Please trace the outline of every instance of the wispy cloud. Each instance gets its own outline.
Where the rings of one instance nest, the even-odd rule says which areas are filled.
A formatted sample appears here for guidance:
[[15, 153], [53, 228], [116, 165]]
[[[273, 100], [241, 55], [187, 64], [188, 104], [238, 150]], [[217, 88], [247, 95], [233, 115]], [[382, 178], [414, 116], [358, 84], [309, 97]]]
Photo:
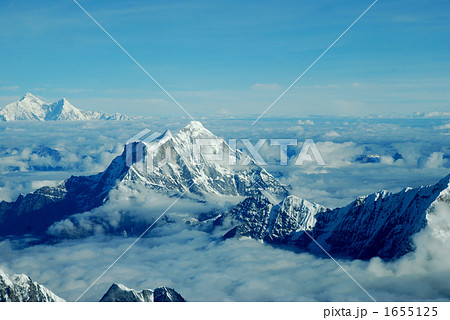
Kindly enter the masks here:
[[94, 90], [90, 88], [56, 88], [55, 91], [59, 92], [76, 93], [92, 92]]
[[280, 90], [282, 87], [279, 85], [275, 83], [267, 84], [261, 83], [257, 83], [253, 85], [252, 84], [251, 89], [258, 90], [273, 91]]
[[398, 14], [400, 15], [395, 15], [392, 19], [394, 22], [407, 23], [417, 22], [419, 20], [417, 16], [409, 14]]
[[20, 89], [20, 86], [2, 86], [1, 88], [0, 86], [0, 90], [3, 91], [16, 91]]

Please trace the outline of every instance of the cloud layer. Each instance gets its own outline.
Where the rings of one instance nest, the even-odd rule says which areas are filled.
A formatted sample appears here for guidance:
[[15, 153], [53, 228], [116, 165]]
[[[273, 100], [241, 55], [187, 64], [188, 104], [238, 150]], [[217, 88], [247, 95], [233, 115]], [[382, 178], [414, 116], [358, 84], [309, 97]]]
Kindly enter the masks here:
[[[368, 301], [369, 297], [330, 259], [318, 258], [306, 253], [299, 253], [269, 246], [251, 239], [230, 239], [219, 242], [215, 236], [195, 229], [185, 224], [165, 221], [160, 223], [150, 231], [149, 236], [140, 240], [81, 300], [96, 302], [114, 281], [136, 289], [151, 288], [164, 285], [173, 287], [190, 301]], [[10, 271], [27, 273], [35, 280], [44, 283], [47, 287], [68, 300], [74, 300], [133, 242], [134, 238], [103, 236], [97, 236], [75, 241], [67, 241], [53, 245], [41, 245], [20, 249], [14, 249], [18, 244], [12, 240], [6, 240], [0, 243], [2, 262], [0, 267]], [[343, 267], [378, 301], [420, 300], [450, 300], [450, 283], [441, 279], [448, 279], [450, 259], [445, 253], [449, 250], [449, 208], [441, 208], [437, 216], [441, 222], [445, 221], [447, 227], [443, 237], [437, 239], [428, 228], [416, 236], [417, 250], [394, 262], [386, 263], [377, 258], [368, 261], [340, 261]]]
[[[217, 241], [224, 229], [209, 234], [207, 225], [194, 227], [200, 212], [210, 213], [237, 200], [225, 199], [218, 203], [211, 206], [183, 199], [101, 279], [82, 299], [90, 301], [97, 301], [113, 282], [120, 282], [135, 289], [152, 288], [163, 285], [173, 287], [187, 299], [193, 301], [365, 301], [370, 298], [331, 260], [269, 246], [250, 239]], [[396, 191], [404, 187], [435, 183], [449, 172], [448, 119], [342, 119], [305, 118], [284, 120], [265, 120], [262, 125], [250, 129], [248, 120], [225, 120], [205, 119], [204, 125], [218, 135], [226, 138], [249, 139], [297, 138], [300, 144], [289, 149], [289, 166], [278, 166], [279, 147], [266, 145], [260, 150], [269, 163], [267, 170], [289, 185], [293, 194], [332, 207], [347, 204], [357, 196], [385, 189]], [[102, 207], [54, 224], [49, 232], [68, 239], [52, 245], [27, 246], [25, 240], [4, 239], [0, 243], [0, 267], [11, 273], [26, 273], [65, 299], [74, 300], [135, 240], [120, 229], [124, 220], [129, 228], [147, 226], [165, 209], [171, 200], [139, 189], [134, 191], [120, 189], [111, 194], [111, 201]], [[2, 136], [0, 166], [0, 199], [14, 199], [21, 192], [28, 192], [43, 185], [55, 184], [73, 174], [83, 175], [103, 170], [115, 155], [119, 154], [126, 139], [145, 128], [160, 131], [166, 128], [176, 131], [186, 124], [187, 120], [171, 119], [117, 123], [22, 123], [0, 124]], [[450, 300], [450, 286], [446, 280], [450, 275], [448, 255], [442, 253], [449, 252], [448, 229], [448, 208], [440, 208], [436, 223], [444, 228], [437, 233], [445, 236], [435, 239], [436, 230], [425, 230], [416, 237], [417, 250], [395, 262], [387, 263], [375, 258], [370, 261], [341, 261], [342, 265], [378, 300]], [[322, 168], [310, 162], [299, 168], [293, 165], [305, 138], [313, 138], [326, 163]], [[59, 153], [41, 152], [45, 146]]]

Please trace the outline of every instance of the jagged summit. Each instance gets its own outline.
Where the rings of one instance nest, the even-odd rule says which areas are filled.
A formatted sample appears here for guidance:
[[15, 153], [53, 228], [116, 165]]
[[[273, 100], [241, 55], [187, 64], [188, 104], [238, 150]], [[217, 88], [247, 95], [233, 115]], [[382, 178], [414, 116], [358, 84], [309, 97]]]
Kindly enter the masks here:
[[19, 100], [10, 104], [9, 104], [0, 110], [0, 121], [9, 121], [22, 119], [25, 120], [37, 120], [42, 121], [45, 117], [45, 111], [43, 107], [45, 103], [36, 97], [29, 93], [28, 93]]
[[83, 112], [83, 111], [79, 109], [74, 106], [65, 98], [64, 98], [52, 104], [44, 106], [46, 113], [45, 120], [85, 120], [89, 119]]
[[406, 188], [396, 194], [384, 190], [368, 195], [359, 197], [345, 207], [332, 209], [326, 209], [320, 206], [289, 195], [281, 204], [275, 205], [265, 197], [248, 197], [234, 208], [230, 213], [240, 223], [227, 233], [226, 237], [235, 236], [239, 234], [272, 242], [294, 245], [322, 256], [323, 252], [312, 239], [313, 238], [329, 253], [341, 256], [362, 259], [369, 259], [376, 256], [387, 260], [397, 258], [414, 249], [413, 236], [426, 227], [437, 237], [444, 238], [450, 237], [448, 225], [442, 223], [444, 218], [437, 212], [443, 208], [449, 212], [450, 206], [450, 174], [434, 185], [422, 186], [415, 188]]
[[63, 98], [58, 100], [59, 101], [54, 102], [53, 105], [64, 106], [68, 107], [75, 108], [64, 96]]
[[168, 129], [162, 133], [162, 134], [158, 136], [152, 141], [150, 142], [160, 141], [158, 142], [163, 142], [168, 140], [173, 139], [173, 136], [170, 130]]
[[[230, 149], [222, 138], [217, 137], [197, 122], [191, 122], [177, 133], [173, 134], [168, 130], [158, 137], [151, 139], [152, 134], [148, 133], [148, 138], [144, 139], [144, 151], [137, 146], [132, 151], [133, 162], [123, 179], [124, 183], [131, 182], [140, 182], [152, 188], [163, 190], [174, 190], [183, 192], [189, 188], [191, 192], [201, 195], [210, 193], [228, 195], [248, 195], [259, 188], [259, 184], [270, 189], [275, 193], [284, 195], [288, 192], [276, 179], [254, 163], [244, 168], [229, 165], [227, 153], [236, 152]], [[202, 153], [197, 155], [194, 144], [195, 138], [211, 138], [216, 139], [217, 145], [213, 146], [205, 146], [201, 151], [210, 154], [217, 154], [221, 152], [225, 155], [223, 160], [213, 161]], [[145, 165], [140, 160], [145, 157]], [[122, 154], [123, 162], [126, 155]]]
[[229, 213], [236, 221], [236, 225], [228, 232], [224, 235], [224, 239], [238, 235], [243, 236], [248, 236], [260, 240], [264, 240], [273, 243], [283, 243], [286, 239], [297, 231], [304, 230], [312, 230], [316, 222], [315, 217], [320, 211], [325, 211], [325, 207], [315, 203], [290, 195], [280, 202], [276, 202], [274, 198], [265, 191], [262, 191], [247, 198], [234, 207]]
[[29, 92], [27, 92], [19, 101], [29, 100], [33, 100], [37, 101], [42, 102], [41, 100]]
[[190, 121], [184, 128], [180, 130], [178, 134], [178, 138], [186, 140], [189, 139], [191, 140], [197, 138], [216, 138], [216, 137], [212, 132], [205, 128], [201, 122], [197, 121]]
[[[286, 196], [288, 191], [277, 180], [264, 169], [253, 162], [246, 166], [242, 167], [230, 165], [228, 154], [237, 152], [229, 147], [223, 139], [216, 136], [197, 121], [193, 121], [173, 136], [169, 130], [152, 140], [148, 138], [144, 139], [144, 151], [137, 146], [133, 150], [132, 158], [137, 161], [131, 165], [123, 180], [143, 183], [151, 188], [166, 190], [176, 190], [182, 192], [188, 189], [198, 195], [210, 194], [233, 195], [249, 195], [262, 187], [275, 194]], [[200, 153], [194, 143], [196, 138], [214, 138], [214, 146], [207, 145], [202, 147]], [[211, 158], [207, 155], [223, 155], [222, 159], [216, 160]], [[238, 152], [238, 163], [243, 155]], [[144, 156], [145, 164], [140, 161]], [[148, 132], [149, 137], [153, 136]], [[122, 159], [127, 155], [123, 154]]]
[[112, 115], [102, 112], [95, 112], [78, 109], [74, 106], [65, 98], [63, 98], [51, 104], [44, 102], [32, 94], [28, 92], [21, 99], [6, 106], [2, 109], [0, 109], [0, 121], [32, 120], [43, 121], [76, 120], [89, 120], [93, 119], [110, 120], [125, 120], [129, 118], [121, 114], [116, 114]]
[[105, 294], [99, 302], [185, 302], [185, 299], [177, 292], [174, 289], [166, 287], [159, 287], [155, 289], [145, 289], [138, 291], [131, 289], [127, 287], [122, 284], [118, 284], [114, 283]]
[[200, 121], [192, 120], [184, 128], [185, 130], [196, 131], [205, 131], [205, 130], [209, 132], [210, 131], [206, 129]]
[[[204, 199], [207, 195], [226, 196], [248, 196], [256, 192], [261, 188], [269, 192], [283, 197], [288, 194], [286, 188], [263, 168], [252, 162], [247, 166], [237, 166], [229, 165], [227, 156], [224, 161], [209, 160], [205, 155], [194, 159], [194, 147], [192, 142], [198, 131], [193, 132], [184, 128], [174, 135], [169, 130], [150, 142], [126, 144], [122, 154], [114, 159], [105, 171], [93, 176], [71, 177], [55, 188], [44, 187], [24, 196], [20, 197], [14, 202], [8, 203], [4, 202], [0, 203], [0, 235], [25, 234], [29, 233], [38, 234], [44, 233], [51, 224], [73, 214], [91, 210], [103, 204], [112, 189], [122, 187], [135, 189], [144, 187], [150, 190], [172, 194], [183, 194], [187, 196]], [[218, 141], [224, 144], [224, 151], [227, 147], [224, 143], [223, 139], [217, 137]], [[201, 130], [212, 135], [207, 129]], [[209, 153], [215, 150], [205, 150]]]
[[24, 274], [17, 274], [10, 276], [5, 273], [1, 268], [0, 270], [0, 302], [64, 302], [65, 300], [57, 296], [52, 292], [43, 286], [31, 280], [31, 278]]

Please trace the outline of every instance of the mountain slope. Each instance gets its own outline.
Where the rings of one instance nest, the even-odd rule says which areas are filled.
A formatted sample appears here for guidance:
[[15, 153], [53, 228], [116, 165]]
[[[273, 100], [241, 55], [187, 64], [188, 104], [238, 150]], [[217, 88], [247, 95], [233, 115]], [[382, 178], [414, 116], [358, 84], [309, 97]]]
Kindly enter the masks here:
[[[15, 202], [0, 202], [0, 236], [10, 235], [37, 234], [43, 234], [50, 225], [73, 214], [91, 210], [102, 205], [106, 201], [111, 190], [123, 186], [132, 189], [136, 184], [143, 185], [148, 189], [175, 195], [186, 192], [186, 196], [191, 196], [203, 199], [205, 195], [211, 194], [222, 195], [236, 195], [249, 196], [261, 188], [283, 196], [287, 195], [287, 190], [275, 178], [262, 168], [253, 163], [242, 168], [210, 160], [202, 156], [194, 162], [193, 155], [193, 140], [197, 137], [217, 139], [223, 144], [224, 141], [216, 137], [199, 123], [192, 122], [174, 136], [168, 131], [154, 140], [133, 142], [127, 145], [121, 155], [115, 158], [104, 172], [91, 176], [71, 177], [56, 187], [44, 187], [24, 196], [20, 195]], [[166, 165], [149, 169], [149, 159], [156, 163], [160, 163], [169, 153], [171, 159]], [[229, 148], [227, 152], [235, 152]], [[146, 161], [142, 163], [142, 156]], [[237, 157], [244, 156], [239, 153]], [[129, 164], [126, 159], [131, 159]]]
[[299, 230], [311, 230], [315, 224], [315, 215], [319, 212], [325, 210], [325, 208], [315, 203], [290, 195], [281, 202], [277, 203], [273, 196], [262, 191], [247, 198], [233, 208], [230, 212], [231, 216], [237, 221], [237, 225], [223, 236], [225, 239], [236, 235], [247, 236], [272, 243], [283, 243], [287, 237], [292, 235]]
[[29, 277], [24, 274], [9, 276], [0, 269], [0, 302], [64, 302], [65, 300], [59, 297], [43, 286], [33, 281]]
[[67, 99], [63, 98], [63, 99], [48, 105], [44, 105], [43, 107], [46, 112], [45, 119], [43, 120], [47, 121], [51, 120], [55, 121], [60, 120], [88, 120], [89, 118], [83, 112], [83, 111], [73, 106]]
[[[441, 204], [450, 209], [450, 174], [436, 184], [429, 186], [422, 186], [418, 188], [407, 188], [395, 194], [385, 191], [378, 192], [368, 196], [360, 197], [345, 207], [325, 211], [316, 215], [317, 222], [311, 235], [330, 253], [343, 254], [354, 258], [367, 259], [376, 256], [386, 259], [397, 258], [414, 249], [412, 236], [430, 224], [436, 206]], [[298, 235], [297, 246], [306, 247], [312, 251], [317, 250], [317, 245], [313, 244], [307, 235]]]
[[6, 121], [23, 120], [33, 120], [44, 121], [45, 119], [46, 113], [43, 107], [47, 103], [45, 103], [31, 94], [26, 92], [26, 95], [19, 100], [10, 104], [9, 104], [0, 110], [0, 120]]
[[327, 209], [320, 206], [289, 195], [284, 201], [278, 204], [272, 203], [270, 198], [261, 195], [249, 197], [239, 204], [228, 213], [238, 221], [238, 225], [225, 234], [225, 238], [237, 235], [243, 235], [273, 243], [279, 243], [288, 244], [321, 255], [325, 254], [311, 238], [315, 239], [327, 252], [334, 255], [362, 259], [368, 259], [377, 256], [387, 260], [397, 258], [414, 249], [412, 236], [426, 227], [433, 228], [433, 234], [439, 235], [448, 226], [433, 222], [436, 210], [440, 205], [450, 210], [450, 175], [433, 185], [416, 188], [407, 188], [396, 194], [383, 191], [359, 198], [343, 208]]
[[43, 187], [33, 192], [26, 195], [20, 195], [15, 202], [0, 202], [0, 235], [42, 234], [53, 223], [73, 214], [88, 211], [103, 204], [110, 190], [114, 187], [117, 180], [121, 180], [125, 174], [127, 168], [123, 165], [120, 157], [117, 157], [104, 172], [91, 176], [72, 176], [61, 184], [55, 187]]
[[102, 112], [85, 111], [77, 108], [71, 104], [68, 100], [64, 98], [56, 102], [49, 104], [42, 101], [30, 93], [26, 93], [26, 95], [19, 100], [10, 104], [9, 104], [2, 109], [0, 109], [0, 121], [32, 120], [43, 121], [60, 121], [91, 120], [95, 119], [100, 120], [129, 120], [127, 116], [117, 113], [112, 115]]
[[[251, 160], [248, 166], [240, 166], [229, 163], [229, 157], [235, 157], [235, 162], [239, 163], [246, 156], [230, 148], [222, 138], [216, 136], [208, 130], [199, 121], [192, 121], [175, 135], [168, 131], [149, 142], [141, 141], [133, 146], [134, 150], [142, 149], [145, 165], [134, 163], [123, 180], [141, 181], [151, 188], [164, 191], [175, 190], [182, 192], [188, 189], [195, 194], [249, 195], [261, 188], [280, 195], [287, 195], [287, 190], [270, 174]], [[194, 139], [202, 139], [214, 145], [204, 145], [199, 156], [195, 156], [195, 144]], [[207, 155], [219, 155], [223, 154], [223, 160], [210, 159]], [[161, 163], [168, 159], [166, 164], [162, 166], [156, 166]]]
[[121, 284], [113, 284], [105, 294], [99, 302], [185, 302], [184, 298], [178, 293], [174, 289], [166, 287], [160, 287], [153, 290], [149, 289], [145, 289], [138, 291], [128, 288]]

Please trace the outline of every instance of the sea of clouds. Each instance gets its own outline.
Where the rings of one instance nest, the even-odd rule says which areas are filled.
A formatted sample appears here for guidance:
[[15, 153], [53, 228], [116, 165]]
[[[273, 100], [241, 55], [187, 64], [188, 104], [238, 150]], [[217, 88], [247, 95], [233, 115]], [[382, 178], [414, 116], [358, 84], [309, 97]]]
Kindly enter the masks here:
[[[98, 301], [113, 282], [119, 282], [136, 289], [170, 286], [174, 288], [190, 301], [371, 301], [370, 297], [332, 260], [270, 246], [249, 238], [220, 240], [217, 233], [212, 234], [175, 222], [161, 221], [129, 251], [82, 297], [81, 301]], [[69, 240], [51, 245], [41, 245], [19, 248], [16, 240], [5, 240], [0, 243], [1, 260], [0, 267], [10, 273], [23, 271], [65, 299], [72, 301], [78, 298], [82, 293], [135, 239], [124, 236], [97, 235], [77, 240]], [[367, 261], [338, 261], [377, 301], [446, 300], [450, 299], [450, 283], [444, 280], [450, 276], [449, 263], [449, 213], [448, 208], [440, 208], [437, 214], [441, 223], [446, 221], [445, 237], [436, 238], [431, 229], [425, 229], [414, 238], [418, 249], [393, 262], [384, 262], [377, 258]]]
[[[182, 199], [81, 299], [96, 302], [114, 281], [136, 289], [151, 288], [163, 285], [173, 287], [189, 301], [364, 301], [370, 299], [333, 261], [266, 245], [251, 239], [231, 239], [220, 241], [223, 230], [212, 230], [185, 222], [199, 219], [199, 213], [206, 213], [228, 207], [238, 199], [222, 199], [203, 203]], [[330, 207], [346, 205], [358, 196], [384, 189], [397, 192], [404, 187], [435, 183], [450, 172], [449, 120], [428, 118], [398, 119], [307, 118], [303, 119], [275, 119], [263, 120], [252, 127], [249, 119], [201, 120], [216, 135], [229, 139], [250, 139], [254, 144], [258, 139], [297, 138], [300, 145], [289, 148], [289, 166], [279, 166], [279, 147], [263, 145], [261, 153], [269, 165], [265, 168], [288, 186], [293, 194]], [[54, 244], [26, 245], [23, 239], [3, 239], [0, 243], [0, 267], [10, 273], [26, 273], [65, 299], [74, 300], [136, 239], [128, 236], [125, 227], [150, 225], [167, 207], [173, 199], [142, 190], [118, 189], [104, 206], [56, 223], [49, 230], [49, 234], [65, 239]], [[19, 195], [45, 185], [55, 185], [72, 175], [86, 175], [104, 170], [115, 156], [121, 153], [126, 140], [144, 128], [162, 132], [167, 128], [175, 132], [187, 124], [188, 120], [172, 119], [154, 119], [117, 122], [28, 122], [0, 123], [0, 200], [12, 201]], [[441, 279], [448, 279], [450, 272], [448, 229], [444, 229], [440, 238], [433, 237], [431, 229], [425, 229], [414, 238], [418, 249], [394, 262], [387, 263], [375, 258], [370, 261], [340, 261], [343, 267], [377, 300], [450, 300], [450, 283]], [[323, 168], [311, 162], [299, 167], [294, 165], [303, 141], [313, 138], [326, 164]], [[448, 227], [448, 207], [438, 209], [439, 224]], [[364, 156], [376, 156], [376, 162], [363, 161]]]

